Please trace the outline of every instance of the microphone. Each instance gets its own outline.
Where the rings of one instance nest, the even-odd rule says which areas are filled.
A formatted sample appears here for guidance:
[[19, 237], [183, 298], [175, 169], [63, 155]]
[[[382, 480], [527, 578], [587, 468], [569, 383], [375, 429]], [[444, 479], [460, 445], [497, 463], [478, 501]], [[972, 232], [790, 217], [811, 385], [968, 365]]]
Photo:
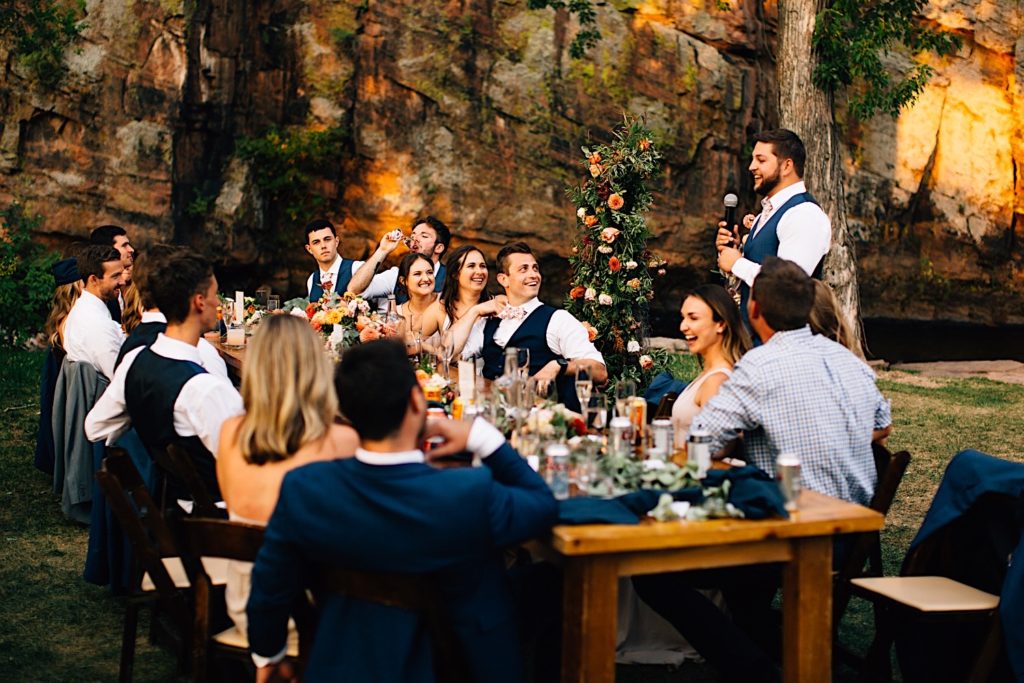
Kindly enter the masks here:
[[[736, 217], [738, 202], [738, 198], [736, 194], [730, 192], [725, 195], [723, 199], [723, 203], [725, 208], [724, 221], [726, 225], [726, 229], [732, 232], [736, 221]], [[734, 247], [739, 245], [734, 243]]]

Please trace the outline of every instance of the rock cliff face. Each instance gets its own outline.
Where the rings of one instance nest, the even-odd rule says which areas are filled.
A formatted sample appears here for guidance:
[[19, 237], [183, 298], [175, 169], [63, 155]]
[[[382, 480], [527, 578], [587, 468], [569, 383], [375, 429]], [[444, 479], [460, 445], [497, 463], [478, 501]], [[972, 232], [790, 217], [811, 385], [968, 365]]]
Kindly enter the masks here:
[[[667, 158], [650, 218], [654, 250], [672, 264], [656, 303], [664, 312], [676, 309], [683, 289], [706, 278], [713, 265], [712, 229], [730, 181], [741, 191], [741, 209], [756, 207], [746, 170], [750, 133], [774, 124], [774, 3], [734, 2], [732, 11], [719, 11], [711, 0], [615, 0], [598, 6], [602, 42], [582, 61], [571, 60], [566, 49], [577, 27], [562, 11], [528, 11], [524, 0], [327, 1], [89, 0], [84, 35], [66, 56], [68, 73], [57, 91], [41, 91], [8, 53], [0, 51], [8, 74], [0, 89], [0, 202], [17, 197], [46, 217], [42, 237], [60, 245], [107, 221], [125, 225], [140, 245], [173, 239], [205, 249], [222, 265], [222, 280], [251, 286], [266, 281], [296, 294], [308, 269], [301, 243], [302, 208], [269, 201], [256, 180], [265, 169], [238, 153], [238, 140], [259, 136], [267, 128], [346, 131], [332, 162], [319, 167], [308, 189], [327, 200], [321, 211], [345, 227], [343, 250], [354, 257], [366, 253], [384, 231], [428, 211], [455, 226], [459, 240], [480, 243], [490, 254], [511, 238], [532, 240], [548, 270], [547, 298], [559, 299], [569, 278], [564, 263], [575, 222], [563, 187], [580, 177], [579, 145], [606, 137], [623, 110], [647, 116]], [[925, 18], [965, 38], [960, 54], [934, 63], [937, 73], [917, 105], [895, 121], [883, 116], [863, 124], [845, 124], [850, 222], [855, 227], [865, 316], [1024, 323], [1021, 240], [1024, 235], [1024, 26], [1017, 0], [932, 0]], [[293, 253], [269, 246], [292, 243]]]

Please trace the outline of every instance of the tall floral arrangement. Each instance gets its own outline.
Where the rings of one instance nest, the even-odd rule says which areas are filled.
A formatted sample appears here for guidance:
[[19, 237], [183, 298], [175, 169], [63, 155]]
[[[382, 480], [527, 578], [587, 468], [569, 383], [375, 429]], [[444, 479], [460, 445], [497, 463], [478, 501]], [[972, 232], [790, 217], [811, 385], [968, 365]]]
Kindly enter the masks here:
[[577, 230], [570, 260], [573, 276], [566, 308], [583, 322], [596, 346], [603, 353], [612, 381], [631, 379], [644, 386], [664, 363], [665, 353], [646, 349], [648, 303], [654, 299], [654, 279], [665, 274], [665, 262], [648, 250], [649, 231], [644, 216], [654, 201], [646, 184], [659, 170], [660, 154], [653, 141], [651, 132], [640, 119], [627, 116], [610, 144], [582, 148], [587, 178], [583, 183], [568, 190], [577, 209], [576, 224]]

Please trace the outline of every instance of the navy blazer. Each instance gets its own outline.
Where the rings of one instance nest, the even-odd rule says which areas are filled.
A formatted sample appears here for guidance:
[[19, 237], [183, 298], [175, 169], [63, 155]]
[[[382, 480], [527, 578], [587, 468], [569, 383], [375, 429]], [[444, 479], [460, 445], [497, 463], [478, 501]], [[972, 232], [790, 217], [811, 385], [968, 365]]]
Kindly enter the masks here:
[[[438, 469], [419, 463], [381, 466], [369, 465], [352, 458], [311, 464], [287, 473], [253, 571], [248, 613], [250, 646], [255, 653], [272, 658], [284, 649], [290, 605], [308, 581], [304, 573], [315, 564], [329, 564], [365, 571], [420, 573], [438, 572], [443, 598], [475, 681], [522, 681], [524, 674], [515, 617], [501, 550], [549, 531], [557, 516], [557, 505], [545, 483], [507, 443], [486, 459], [482, 468]], [[411, 612], [335, 595], [316, 595], [320, 621], [304, 681], [433, 681], [431, 646], [423, 623]]]

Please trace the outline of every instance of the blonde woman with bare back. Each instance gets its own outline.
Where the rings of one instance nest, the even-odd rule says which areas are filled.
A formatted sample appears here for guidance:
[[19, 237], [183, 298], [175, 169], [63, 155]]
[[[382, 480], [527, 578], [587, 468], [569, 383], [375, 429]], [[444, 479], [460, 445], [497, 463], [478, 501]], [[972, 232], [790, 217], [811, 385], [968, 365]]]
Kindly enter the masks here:
[[[246, 412], [225, 422], [221, 430], [217, 459], [217, 477], [231, 520], [265, 526], [272, 515], [283, 478], [291, 470], [312, 462], [352, 456], [359, 442], [355, 430], [337, 423], [338, 403], [333, 382], [334, 367], [317, 336], [305, 321], [292, 316], [274, 314], [263, 321], [248, 348], [242, 374], [241, 392]], [[251, 578], [251, 563], [232, 562], [225, 597], [228, 613], [241, 633], [246, 633], [246, 608]]]

